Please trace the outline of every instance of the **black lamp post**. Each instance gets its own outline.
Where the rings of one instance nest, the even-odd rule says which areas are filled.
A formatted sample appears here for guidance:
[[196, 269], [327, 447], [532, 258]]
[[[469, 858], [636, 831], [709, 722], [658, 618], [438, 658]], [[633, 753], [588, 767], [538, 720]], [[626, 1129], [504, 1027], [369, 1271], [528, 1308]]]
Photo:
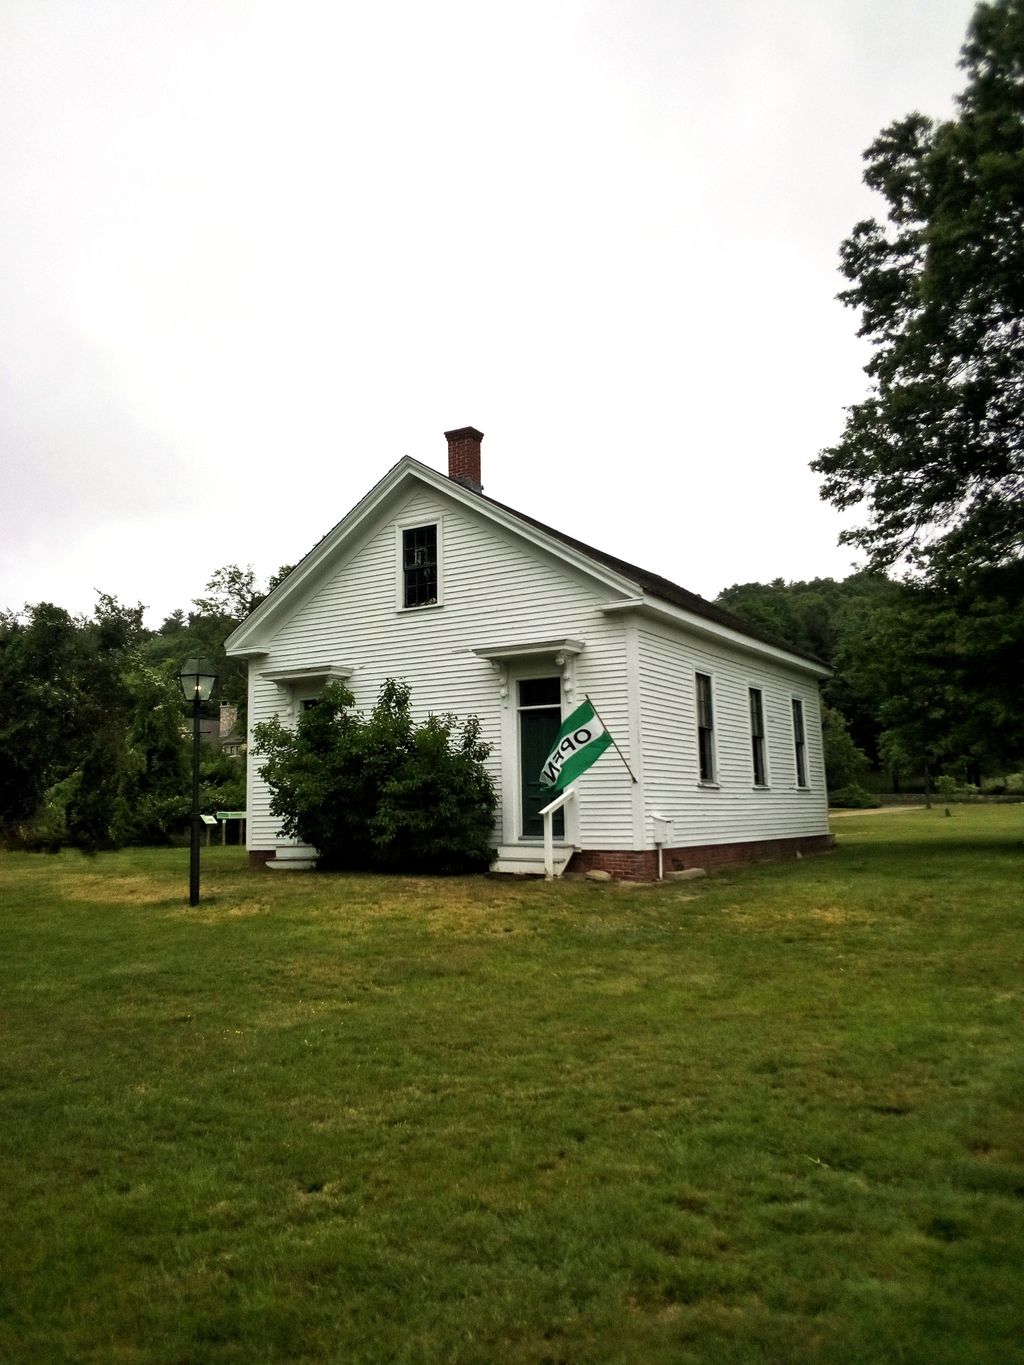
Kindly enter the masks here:
[[190, 848], [190, 906], [195, 906], [199, 900], [200, 868], [200, 829], [199, 788], [200, 756], [200, 704], [209, 701], [218, 677], [208, 660], [192, 659], [184, 664], [178, 674], [185, 700], [192, 703], [193, 729], [192, 783], [191, 837]]

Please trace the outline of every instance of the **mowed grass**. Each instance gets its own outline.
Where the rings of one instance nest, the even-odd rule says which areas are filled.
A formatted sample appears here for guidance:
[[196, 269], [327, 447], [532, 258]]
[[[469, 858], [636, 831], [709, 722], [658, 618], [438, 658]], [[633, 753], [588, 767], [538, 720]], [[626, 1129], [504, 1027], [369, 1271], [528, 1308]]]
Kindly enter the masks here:
[[662, 886], [287, 875], [247, 869], [237, 849], [204, 851], [203, 904], [187, 909], [187, 852], [142, 850], [97, 857], [0, 854], [0, 1359], [6, 1362], [706, 1362], [1004, 1362], [1024, 1359], [1024, 1153], [1021, 1007], [1024, 892], [1024, 808], [1008, 806], [842, 819], [835, 853]]

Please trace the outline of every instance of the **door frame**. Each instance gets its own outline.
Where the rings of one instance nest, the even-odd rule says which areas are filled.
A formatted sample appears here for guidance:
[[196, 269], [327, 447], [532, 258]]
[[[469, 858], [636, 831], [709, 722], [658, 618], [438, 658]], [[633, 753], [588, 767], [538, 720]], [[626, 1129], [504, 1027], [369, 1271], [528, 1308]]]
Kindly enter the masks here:
[[[540, 836], [524, 836], [522, 829], [521, 756], [518, 684], [523, 680], [554, 677], [559, 679], [561, 720], [570, 713], [572, 706], [567, 698], [565, 673], [552, 656], [545, 658], [524, 659], [521, 663], [509, 662], [507, 669], [508, 702], [503, 710], [502, 735], [502, 843], [507, 844], [526, 844], [535, 848], [543, 842]], [[577, 802], [571, 801], [563, 809], [565, 816], [565, 832], [560, 841], [570, 845], [578, 843], [578, 823]]]

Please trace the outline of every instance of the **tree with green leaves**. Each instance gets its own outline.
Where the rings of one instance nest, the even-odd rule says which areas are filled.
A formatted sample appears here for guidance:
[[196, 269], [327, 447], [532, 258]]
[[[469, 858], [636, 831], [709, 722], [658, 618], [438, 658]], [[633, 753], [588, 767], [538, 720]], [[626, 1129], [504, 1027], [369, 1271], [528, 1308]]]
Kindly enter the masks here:
[[[902, 584], [900, 593], [851, 621], [835, 663], [852, 688], [873, 697], [880, 729], [879, 750], [883, 763], [898, 774], [923, 773], [926, 779], [944, 770], [957, 771], [976, 783], [982, 774], [1009, 770], [1024, 752], [1024, 702], [1021, 681], [1024, 622], [1024, 566], [1019, 565], [1015, 591], [1003, 597], [991, 588], [978, 595], [925, 584]], [[999, 582], [1005, 586], [1006, 570], [998, 572]]]
[[40, 807], [46, 789], [73, 769], [84, 729], [83, 708], [89, 698], [83, 675], [86, 653], [79, 623], [63, 609], [49, 603], [42, 603], [19, 614], [7, 614], [0, 618], [0, 827], [17, 825], [31, 817]]
[[868, 521], [841, 538], [866, 550], [874, 567], [886, 567], [904, 559], [940, 579], [1013, 562], [1024, 551], [1024, 0], [991, 0], [977, 7], [959, 62], [967, 77], [954, 118], [938, 123], [917, 112], [887, 127], [867, 151], [865, 181], [887, 201], [887, 222], [861, 221], [841, 248], [841, 269], [851, 285], [839, 298], [862, 313], [861, 334], [872, 343], [869, 396], [849, 410], [845, 431], [838, 445], [823, 451], [812, 467], [824, 476], [822, 495], [842, 509], [867, 503]]
[[432, 715], [418, 726], [412, 719], [409, 687], [403, 683], [387, 679], [369, 716], [354, 710], [352, 693], [341, 681], [330, 684], [314, 704], [302, 712], [294, 729], [276, 718], [254, 727], [254, 749], [265, 758], [261, 770], [271, 789], [271, 812], [281, 820], [282, 831], [316, 848], [320, 868], [449, 873], [485, 868], [491, 854], [496, 795], [484, 763], [490, 748], [480, 740], [479, 723], [473, 716], [459, 726], [452, 715]]
[[127, 607], [102, 594], [91, 619], [77, 618], [45, 602], [0, 622], [0, 827], [20, 832], [20, 838], [52, 847], [66, 841], [89, 851], [140, 838], [161, 842], [185, 817], [186, 772], [180, 693], [169, 673], [147, 665], [142, 658], [142, 606]]
[[192, 610], [187, 613], [180, 609], [169, 614], [144, 648], [149, 662], [178, 664], [190, 657], [209, 658], [214, 664], [219, 677], [219, 698], [236, 706], [244, 728], [247, 705], [247, 666], [244, 660], [229, 658], [223, 651], [224, 642], [231, 633], [291, 571], [291, 566], [282, 565], [264, 587], [259, 584], [252, 566], [243, 567], [230, 563], [213, 571], [205, 586], [205, 595], [192, 600]]
[[831, 793], [858, 783], [869, 766], [867, 756], [856, 744], [851, 735], [847, 720], [837, 709], [822, 704], [822, 727], [827, 789]]

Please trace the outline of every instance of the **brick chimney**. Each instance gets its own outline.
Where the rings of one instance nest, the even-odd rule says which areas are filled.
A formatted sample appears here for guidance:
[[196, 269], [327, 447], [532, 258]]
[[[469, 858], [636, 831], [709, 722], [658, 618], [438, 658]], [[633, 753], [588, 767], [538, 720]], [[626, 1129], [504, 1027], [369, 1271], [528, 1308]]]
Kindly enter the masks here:
[[469, 426], [444, 432], [448, 444], [448, 475], [450, 479], [475, 492], [482, 492], [481, 473], [481, 444], [484, 434], [473, 427]]

